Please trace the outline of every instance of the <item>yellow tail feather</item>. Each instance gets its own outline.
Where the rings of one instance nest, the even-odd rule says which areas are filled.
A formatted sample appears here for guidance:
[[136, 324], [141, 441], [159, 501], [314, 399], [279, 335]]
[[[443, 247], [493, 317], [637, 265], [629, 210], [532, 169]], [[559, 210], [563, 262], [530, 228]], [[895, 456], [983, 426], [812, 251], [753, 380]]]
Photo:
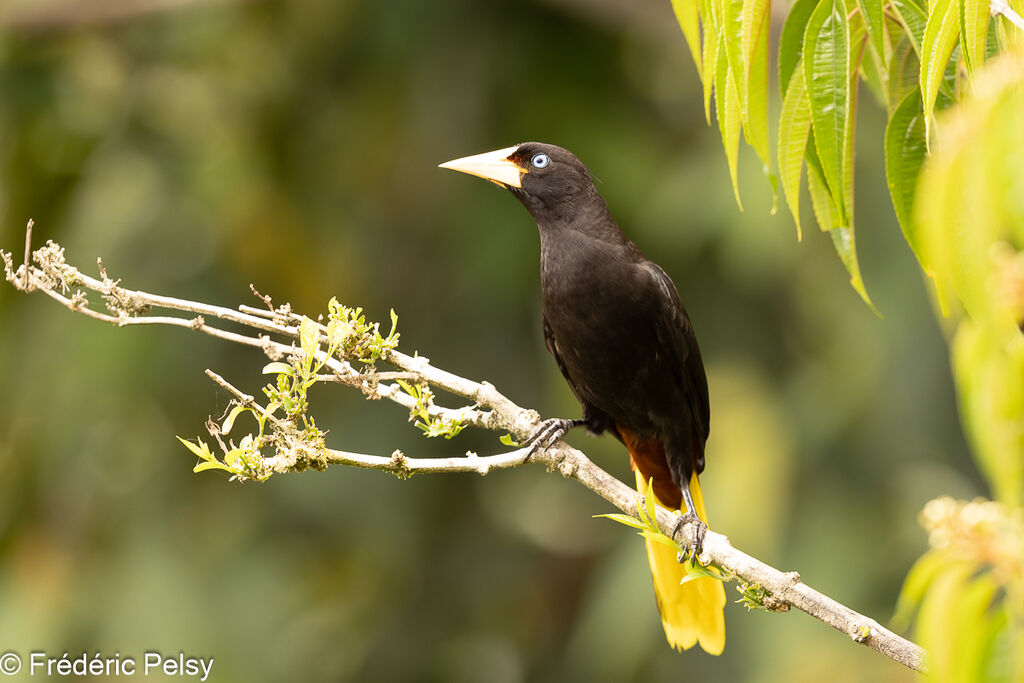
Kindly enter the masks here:
[[[710, 654], [717, 655], [723, 651], [725, 642], [724, 611], [725, 591], [721, 581], [709, 578], [697, 578], [681, 584], [685, 571], [678, 561], [674, 549], [664, 544], [648, 540], [646, 544], [658, 605], [667, 639], [672, 648], [686, 650], [699, 642], [702, 648]], [[698, 516], [707, 524], [707, 517], [697, 477], [695, 473], [691, 478], [690, 489]], [[647, 484], [638, 469], [636, 475], [639, 488]]]

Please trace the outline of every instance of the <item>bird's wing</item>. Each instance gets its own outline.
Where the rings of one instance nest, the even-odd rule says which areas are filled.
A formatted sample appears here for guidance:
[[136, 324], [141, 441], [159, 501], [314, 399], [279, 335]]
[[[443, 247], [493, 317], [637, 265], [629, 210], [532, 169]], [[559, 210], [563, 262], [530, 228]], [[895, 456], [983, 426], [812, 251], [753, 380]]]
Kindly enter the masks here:
[[559, 353], [553, 331], [545, 316], [542, 320], [545, 345], [548, 350], [554, 358], [561, 373], [566, 380], [575, 395], [579, 397], [575, 383], [569, 373], [565, 363]]
[[566, 364], [562, 357], [552, 329], [546, 318], [542, 317], [545, 346], [554, 358], [559, 369], [573, 394], [581, 405], [583, 421], [589, 432], [596, 435], [609, 429], [615, 437], [621, 439], [620, 434], [613, 427], [615, 422], [604, 412], [591, 402], [585, 394], [586, 388], [579, 386], [570, 374]]
[[658, 340], [671, 364], [672, 368], [688, 399], [701, 450], [709, 434], [710, 410], [707, 379], [694, 329], [675, 287], [668, 275], [657, 265], [649, 261], [643, 264], [650, 277], [661, 309], [655, 323]]

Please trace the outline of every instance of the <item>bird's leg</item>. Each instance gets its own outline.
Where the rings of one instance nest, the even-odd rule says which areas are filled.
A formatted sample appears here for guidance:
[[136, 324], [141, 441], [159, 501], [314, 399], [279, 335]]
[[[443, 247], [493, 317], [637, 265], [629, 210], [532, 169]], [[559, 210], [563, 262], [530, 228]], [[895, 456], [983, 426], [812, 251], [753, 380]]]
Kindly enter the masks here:
[[528, 457], [539, 450], [543, 452], [560, 439], [571, 429], [585, 424], [585, 420], [579, 419], [571, 419], [551, 418], [540, 423], [530, 434], [526, 442], [529, 446]]
[[[697, 515], [695, 506], [688, 485], [682, 488], [682, 494], [684, 503], [686, 508], [686, 512], [680, 516], [673, 532], [673, 538], [677, 535], [686, 524], [693, 524], [695, 533], [693, 541], [690, 546], [691, 557], [695, 559], [699, 556], [708, 527]], [[686, 559], [683, 553], [679, 553], [678, 561], [681, 563]]]

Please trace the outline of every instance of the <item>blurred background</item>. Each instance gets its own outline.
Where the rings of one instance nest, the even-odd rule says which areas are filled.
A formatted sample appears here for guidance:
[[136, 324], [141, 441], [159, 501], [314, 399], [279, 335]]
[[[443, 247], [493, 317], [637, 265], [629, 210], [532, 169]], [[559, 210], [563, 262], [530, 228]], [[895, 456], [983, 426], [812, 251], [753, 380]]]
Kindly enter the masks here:
[[[698, 332], [710, 378], [713, 420], [704, 485], [712, 526], [745, 550], [884, 623], [891, 615], [902, 576], [927, 543], [915, 520], [923, 503], [942, 492], [966, 499], [983, 492], [960, 434], [946, 351], [915, 262], [900, 234], [887, 197], [882, 162], [883, 112], [865, 99], [858, 142], [857, 234], [866, 285], [884, 317], [876, 317], [854, 293], [826, 235], [811, 230], [800, 244], [785, 208], [771, 216], [771, 193], [750, 150], [740, 153], [744, 213], [736, 208], [717, 131], [706, 127], [696, 73], [667, 0], [455, 0], [415, 1], [9, 0], [0, 5], [0, 247], [21, 256], [25, 222], [34, 217], [36, 247], [51, 237], [88, 273], [98, 256], [125, 286], [231, 306], [254, 302], [248, 284], [315, 316], [332, 295], [383, 322], [396, 309], [404, 352], [418, 351], [446, 370], [491, 382], [516, 401], [550, 416], [578, 416], [578, 408], [543, 346], [539, 319], [538, 238], [532, 221], [513, 198], [489, 184], [435, 168], [442, 161], [533, 139], [564, 145], [585, 160], [625, 231], [675, 279]], [[208, 414], [221, 415], [229, 398], [202, 375], [209, 367], [253, 393], [264, 383], [260, 353], [176, 329], [115, 329], [5, 285], [0, 292], [0, 650], [141, 654], [148, 649], [216, 658], [211, 680], [646, 681], [908, 681], [909, 672], [800, 613], [773, 615], [727, 606], [727, 648], [721, 657], [670, 651], [661, 632], [642, 541], [624, 527], [590, 516], [612, 510], [583, 488], [537, 469], [399, 480], [380, 473], [336, 468], [239, 485], [216, 473], [192, 474], [194, 458], [173, 438], [198, 436]], [[367, 402], [342, 387], [313, 390], [314, 414], [334, 448], [422, 456], [499, 452], [498, 434], [465, 432], [453, 441], [426, 441], [394, 404]], [[625, 453], [617, 441], [574, 433], [569, 439], [618, 476], [628, 478]]]

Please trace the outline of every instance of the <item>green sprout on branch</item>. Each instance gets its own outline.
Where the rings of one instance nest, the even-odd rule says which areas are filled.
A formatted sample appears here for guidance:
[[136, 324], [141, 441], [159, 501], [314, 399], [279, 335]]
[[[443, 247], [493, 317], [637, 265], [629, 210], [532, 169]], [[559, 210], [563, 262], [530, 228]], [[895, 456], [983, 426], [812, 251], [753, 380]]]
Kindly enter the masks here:
[[269, 438], [265, 433], [266, 424], [271, 415], [268, 409], [258, 410], [245, 405], [235, 404], [221, 425], [212, 422], [208, 423], [208, 428], [220, 441], [219, 437], [230, 433], [237, 418], [245, 412], [251, 413], [255, 418], [259, 427], [257, 435], [249, 434], [244, 435], [238, 445], [230, 448], [222, 445], [223, 455], [219, 460], [204, 441], [197, 439], [195, 443], [177, 437], [180, 442], [201, 460], [192, 470], [196, 473], [212, 469], [227, 471], [236, 477], [265, 481], [273, 473], [264, 465], [261, 448], [266, 445]]
[[741, 580], [736, 587], [737, 591], [741, 594], [736, 603], [744, 605], [749, 611], [760, 609], [761, 610], [772, 611], [768, 604], [772, 600], [770, 592], [757, 583], [752, 583]]
[[426, 383], [413, 384], [399, 379], [395, 381], [404, 391], [415, 399], [416, 403], [410, 410], [410, 421], [415, 420], [415, 426], [421, 430], [427, 438], [442, 436], [446, 439], [451, 439], [465, 428], [459, 420], [450, 418], [435, 418], [430, 415], [429, 410], [433, 405], [434, 394]]
[[397, 347], [399, 340], [397, 329], [398, 317], [394, 310], [390, 310], [391, 329], [386, 338], [380, 334], [379, 323], [367, 323], [361, 307], [351, 308], [340, 303], [333, 297], [328, 304], [328, 339], [339, 341], [336, 349], [342, 358], [357, 360], [367, 365], [372, 365], [389, 351]]
[[[226, 471], [240, 479], [267, 480], [274, 472], [264, 461], [263, 449], [268, 448], [286, 457], [291, 470], [324, 469], [326, 452], [324, 433], [309, 413], [308, 389], [325, 377], [321, 374], [331, 357], [363, 363], [366, 372], [374, 369], [375, 363], [398, 345], [397, 314], [391, 310], [391, 331], [385, 336], [380, 333], [378, 323], [368, 323], [361, 308], [349, 308], [332, 298], [328, 305], [328, 320], [325, 326], [303, 315], [298, 328], [299, 345], [285, 362], [273, 361], [263, 368], [263, 374], [276, 374], [276, 380], [262, 388], [268, 402], [262, 407], [250, 397], [238, 397], [221, 425], [209, 420], [207, 427], [219, 444], [223, 455], [219, 458], [205, 441], [198, 439], [194, 442], [177, 437], [200, 461], [194, 468], [194, 472], [216, 469]], [[427, 415], [434, 396], [425, 385], [414, 393], [406, 382], [401, 386], [417, 399], [414, 415], [420, 420], [416, 424], [430, 436], [453, 437], [463, 426], [454, 420], [434, 420]], [[221, 438], [230, 433], [238, 417], [246, 412], [251, 413], [257, 422], [258, 432], [244, 435], [236, 446], [233, 442], [225, 444]]]
[[667, 545], [680, 554], [688, 553], [689, 557], [683, 565], [686, 573], [682, 583], [698, 578], [706, 577], [725, 582], [735, 578], [732, 574], [714, 564], [702, 565], [693, 552], [684, 549], [675, 541], [661, 531], [656, 522], [656, 504], [653, 489], [653, 478], [645, 485], [638, 486], [637, 517], [619, 513], [594, 515], [594, 517], [607, 518], [638, 530], [638, 534], [647, 540]]

